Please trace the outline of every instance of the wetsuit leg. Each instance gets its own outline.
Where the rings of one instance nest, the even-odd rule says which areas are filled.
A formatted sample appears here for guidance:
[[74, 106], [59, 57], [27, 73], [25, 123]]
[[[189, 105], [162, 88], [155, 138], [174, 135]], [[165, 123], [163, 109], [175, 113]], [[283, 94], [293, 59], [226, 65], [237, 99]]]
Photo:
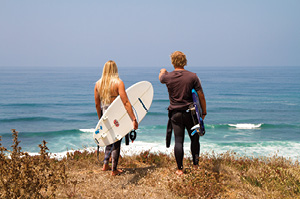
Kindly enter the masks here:
[[113, 149], [112, 152], [112, 171], [118, 170], [117, 169], [117, 167], [120, 154], [121, 142], [122, 139], [114, 143]]
[[197, 133], [192, 136], [191, 135], [192, 131], [191, 129], [194, 125], [192, 118], [190, 113], [186, 113], [188, 114], [185, 114], [184, 120], [189, 137], [190, 137], [191, 143], [190, 149], [192, 153], [193, 164], [196, 165], [198, 165], [199, 159], [200, 149], [199, 134]]
[[175, 110], [172, 114], [171, 120], [173, 129], [174, 130], [175, 140], [175, 145], [174, 149], [175, 157], [177, 164], [178, 169], [181, 170], [183, 169], [183, 158], [184, 154], [183, 145], [184, 139], [185, 129], [182, 119], [183, 121], [183, 113], [181, 112], [175, 112]]
[[113, 144], [109, 145], [108, 144], [105, 148], [105, 151], [104, 164], [108, 164], [109, 162], [109, 158], [110, 158], [113, 147]]
[[194, 136], [191, 136], [191, 132], [189, 132], [189, 136], [191, 141], [191, 150], [192, 154], [193, 162], [194, 165], [198, 165], [199, 160], [200, 148], [199, 138], [199, 134], [196, 133]]

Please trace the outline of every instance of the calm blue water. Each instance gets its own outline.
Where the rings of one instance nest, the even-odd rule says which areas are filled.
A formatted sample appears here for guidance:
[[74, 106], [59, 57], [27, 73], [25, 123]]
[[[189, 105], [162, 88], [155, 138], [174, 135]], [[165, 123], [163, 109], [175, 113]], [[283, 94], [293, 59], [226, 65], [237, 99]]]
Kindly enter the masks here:
[[[187, 69], [197, 73], [201, 80], [206, 97], [208, 114], [205, 120], [207, 134], [201, 138], [201, 153], [212, 152], [220, 153], [232, 150], [242, 155], [267, 156], [277, 154], [288, 158], [299, 159], [300, 139], [300, 67], [187, 67]], [[38, 144], [46, 140], [51, 153], [61, 153], [68, 150], [95, 147], [91, 132], [87, 130], [95, 127], [98, 121], [94, 103], [93, 89], [95, 83], [101, 75], [102, 67], [68, 68], [33, 68], [16, 67], [12, 68], [1, 68], [0, 77], [0, 136], [2, 136], [2, 144], [9, 148], [12, 144], [11, 128], [17, 129], [23, 150], [33, 153], [39, 152]], [[139, 81], [146, 80], [152, 82], [154, 89], [154, 100], [149, 112], [140, 125], [137, 140], [129, 146], [122, 145], [122, 150], [135, 151], [150, 149], [154, 151], [166, 152], [165, 137], [167, 119], [168, 96], [166, 87], [158, 81], [159, 68], [141, 68], [119, 67], [120, 78], [124, 81], [126, 88]], [[189, 137], [185, 139], [185, 152], [189, 154]], [[171, 151], [175, 140], [171, 141]], [[173, 69], [169, 66], [168, 71]]]

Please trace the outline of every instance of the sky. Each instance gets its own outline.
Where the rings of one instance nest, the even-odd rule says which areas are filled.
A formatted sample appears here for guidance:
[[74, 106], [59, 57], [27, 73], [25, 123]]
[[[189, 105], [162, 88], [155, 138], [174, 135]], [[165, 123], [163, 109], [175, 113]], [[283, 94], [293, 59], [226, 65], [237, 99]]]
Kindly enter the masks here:
[[137, 0], [84, 0], [0, 0], [0, 67], [15, 66], [53, 67], [62, 66], [74, 67], [103, 66], [106, 61], [113, 60], [120, 66], [134, 66], [143, 67], [170, 66], [170, 54], [178, 49], [186, 54], [189, 66], [300, 66], [300, 0], [185, 0], [153, 0], [149, 1]]

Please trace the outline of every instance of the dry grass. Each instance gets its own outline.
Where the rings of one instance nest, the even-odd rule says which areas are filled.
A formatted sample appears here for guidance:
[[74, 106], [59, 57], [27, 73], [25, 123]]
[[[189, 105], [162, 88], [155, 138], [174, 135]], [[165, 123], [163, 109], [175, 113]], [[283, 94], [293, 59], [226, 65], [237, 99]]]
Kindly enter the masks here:
[[[1, 167], [0, 198], [18, 198], [22, 196], [28, 199], [33, 190], [38, 194], [33, 198], [115, 198], [236, 198], [300, 198], [300, 167], [299, 162], [293, 162], [277, 156], [268, 158], [264, 157], [259, 158], [241, 157], [233, 153], [217, 154], [201, 154], [200, 159], [200, 164], [198, 168], [193, 168], [191, 159], [184, 159], [185, 173], [182, 177], [175, 174], [176, 167], [175, 158], [161, 153], [155, 154], [144, 151], [138, 155], [122, 157], [119, 162], [119, 167], [125, 171], [119, 176], [112, 177], [109, 171], [101, 171], [102, 163], [97, 160], [96, 153], [74, 151], [74, 153], [69, 153], [67, 157], [59, 162], [49, 158], [45, 142], [41, 147], [41, 156], [31, 157], [22, 152], [17, 146], [18, 141], [15, 139], [10, 159], [6, 153], [6, 149], [2, 147], [0, 155]], [[30, 189], [24, 188], [23, 184], [31, 185]], [[103, 160], [104, 154], [100, 153], [99, 159]], [[14, 170], [16, 162], [22, 162]], [[29, 163], [29, 159], [36, 163]], [[21, 165], [29, 165], [27, 168]]]

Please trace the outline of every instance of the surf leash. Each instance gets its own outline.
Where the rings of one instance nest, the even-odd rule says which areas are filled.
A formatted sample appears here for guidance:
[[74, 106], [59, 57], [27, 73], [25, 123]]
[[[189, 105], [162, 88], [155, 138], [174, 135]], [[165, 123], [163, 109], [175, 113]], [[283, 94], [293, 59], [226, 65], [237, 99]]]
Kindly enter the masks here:
[[97, 146], [97, 158], [98, 162], [100, 162], [99, 157], [99, 148], [100, 148], [98, 144]]
[[137, 136], [137, 134], [135, 130], [132, 130], [129, 134], [129, 136], [132, 142], [133, 143]]

